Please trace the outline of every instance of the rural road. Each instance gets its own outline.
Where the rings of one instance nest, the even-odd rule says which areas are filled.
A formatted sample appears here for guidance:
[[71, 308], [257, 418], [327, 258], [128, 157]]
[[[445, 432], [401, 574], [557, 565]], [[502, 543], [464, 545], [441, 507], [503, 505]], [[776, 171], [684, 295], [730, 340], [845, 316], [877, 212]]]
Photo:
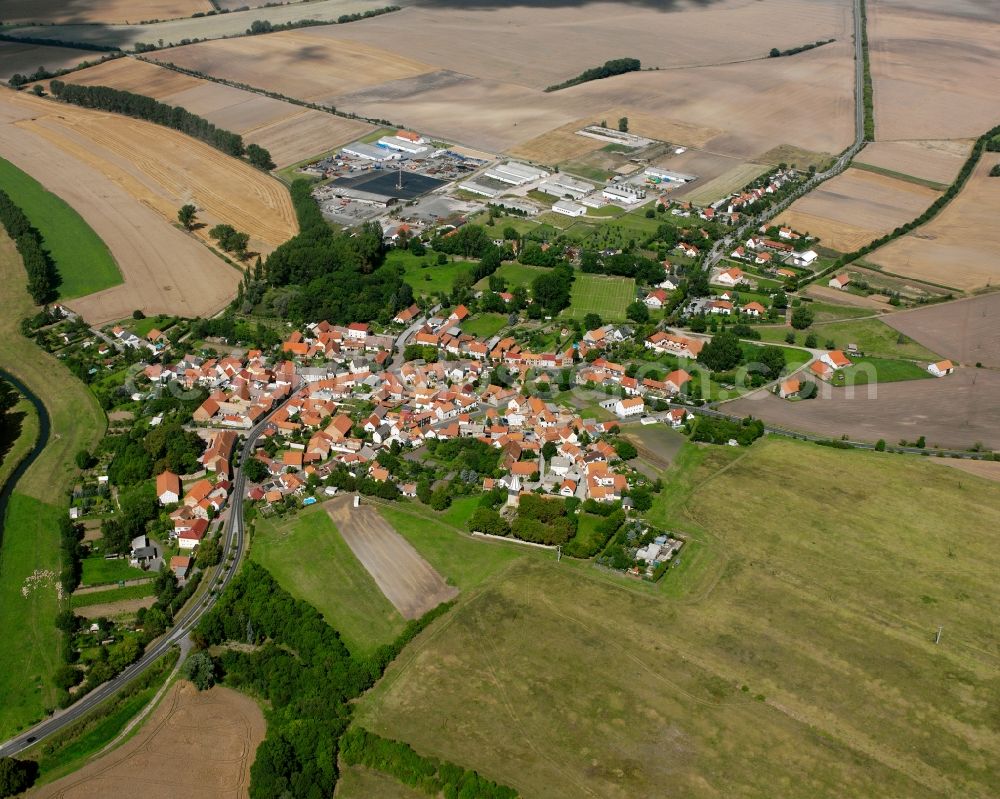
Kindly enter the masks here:
[[[106, 700], [112, 697], [138, 676], [173, 646], [183, 640], [212, 606], [236, 573], [241, 563], [245, 547], [243, 505], [246, 482], [242, 468], [236, 470], [230, 500], [230, 511], [226, 525], [223, 551], [225, 559], [199, 598], [187, 608], [166, 635], [150, 647], [142, 657], [114, 678], [88, 694], [72, 705], [0, 744], [0, 756], [13, 756], [71, 725]], [[241, 465], [251, 455], [255, 443], [274, 414], [289, 401], [291, 397], [261, 420], [248, 434], [241, 449], [240, 458]]]
[[829, 169], [815, 174], [797, 190], [767, 210], [754, 216], [731, 234], [716, 242], [704, 260], [705, 271], [710, 271], [730, 248], [734, 246], [753, 230], [768, 220], [775, 217], [802, 196], [814, 189], [821, 183], [843, 172], [865, 144], [864, 135], [864, 67], [863, 34], [864, 23], [861, 8], [861, 0], [854, 0], [853, 5], [855, 55], [855, 138], [851, 146], [841, 154]]

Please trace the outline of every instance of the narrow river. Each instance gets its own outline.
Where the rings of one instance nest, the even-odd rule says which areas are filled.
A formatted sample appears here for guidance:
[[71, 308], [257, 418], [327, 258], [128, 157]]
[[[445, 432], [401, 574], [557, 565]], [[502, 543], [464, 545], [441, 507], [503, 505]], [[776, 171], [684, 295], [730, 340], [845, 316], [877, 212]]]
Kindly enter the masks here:
[[39, 421], [39, 433], [34, 445], [31, 450], [12, 473], [7, 481], [0, 491], [0, 545], [2, 545], [5, 519], [9, 500], [19, 480], [43, 450], [48, 442], [50, 435], [50, 418], [44, 404], [17, 378], [4, 370], [0, 368], [0, 377], [15, 387], [34, 407], [37, 413]]

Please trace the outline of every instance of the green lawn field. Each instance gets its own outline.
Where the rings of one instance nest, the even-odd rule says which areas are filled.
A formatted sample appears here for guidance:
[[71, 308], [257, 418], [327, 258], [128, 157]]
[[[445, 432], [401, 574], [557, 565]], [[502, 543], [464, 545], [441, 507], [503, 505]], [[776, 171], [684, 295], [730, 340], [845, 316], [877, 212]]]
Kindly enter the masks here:
[[142, 319], [130, 322], [128, 325], [136, 335], [145, 338], [154, 327], [162, 332], [164, 332], [175, 323], [177, 317], [162, 315], [156, 315]]
[[411, 285], [416, 295], [430, 295], [439, 291], [450, 294], [456, 277], [472, 268], [475, 263], [467, 261], [456, 261], [441, 265], [436, 264], [436, 253], [429, 251], [423, 256], [415, 256], [407, 250], [393, 249], [386, 254], [386, 263], [390, 265], [401, 265], [404, 269], [404, 280]]
[[99, 555], [82, 559], [82, 586], [92, 586], [115, 583], [120, 580], [140, 579], [151, 576], [146, 572], [130, 565], [127, 559], [106, 560], [103, 556]]
[[596, 313], [606, 322], [624, 320], [627, 307], [636, 299], [635, 282], [632, 278], [612, 277], [582, 273], [577, 273], [571, 289], [571, 304], [565, 313], [574, 318], [581, 319], [589, 313]]
[[[525, 265], [515, 262], [504, 262], [494, 274], [501, 276], [506, 282], [508, 291], [520, 286], [529, 287], [537, 276], [546, 272], [545, 268]], [[475, 285], [480, 289], [488, 288], [488, 278], [485, 278]]]
[[[686, 446], [651, 514], [659, 525], [689, 536], [679, 561], [656, 586], [627, 580], [573, 560], [522, 556], [460, 597], [456, 609], [412, 643], [357, 706], [356, 723], [383, 735], [404, 740], [424, 755], [448, 759], [517, 789], [524, 798], [664, 796], [705, 797], [731, 796], [792, 797], [898, 796], [985, 799], [1000, 794], [1000, 773], [992, 765], [1000, 743], [995, 609], [1000, 599], [1000, 485], [919, 458], [833, 448], [766, 438], [749, 449]], [[445, 535], [423, 524], [424, 537]], [[933, 637], [942, 623], [945, 635], [937, 646]]]
[[92, 393], [57, 360], [20, 334], [18, 322], [36, 311], [25, 289], [26, 278], [20, 258], [9, 238], [0, 234], [0, 283], [6, 288], [0, 294], [0, 366], [23, 381], [44, 403], [51, 421], [50, 441], [18, 482], [8, 511], [0, 554], [0, 627], [5, 633], [0, 656], [0, 740], [41, 716], [56, 699], [51, 677], [60, 663], [58, 635], [53, 622], [58, 608], [54, 590], [30, 592], [27, 599], [20, 594], [25, 581], [36, 569], [60, 571], [58, 519], [69, 510], [66, 495], [78, 473], [73, 460], [79, 449], [93, 449], [106, 429], [106, 418]]
[[837, 349], [846, 349], [847, 345], [853, 343], [866, 355], [888, 358], [916, 359], [930, 361], [938, 361], [940, 357], [928, 349], [890, 327], [878, 319], [863, 319], [859, 320], [834, 322], [827, 324], [815, 325], [805, 332], [816, 332], [819, 347], [824, 347], [827, 341], [832, 341]]
[[474, 318], [467, 320], [461, 324], [463, 332], [485, 339], [492, 337], [502, 329], [507, 324], [508, 316], [504, 314], [494, 313], [484, 313], [478, 315]]
[[59, 296], [64, 299], [79, 297], [122, 283], [123, 278], [108, 248], [78, 213], [60, 198], [48, 191], [34, 179], [7, 161], [0, 159], [0, 185], [24, 212], [43, 237], [44, 245], [50, 252], [60, 275]]
[[149, 582], [121, 587], [109, 587], [108, 589], [84, 594], [74, 594], [71, 598], [70, 603], [73, 608], [89, 607], [151, 597], [154, 593], [154, 584], [151, 579]]
[[864, 385], [876, 381], [881, 383], [911, 380], [928, 379], [932, 377], [923, 366], [911, 361], [869, 357], [859, 358], [855, 357], [851, 359], [853, 363], [851, 367], [839, 371], [833, 382], [834, 386], [849, 385]]
[[405, 621], [380, 590], [372, 577], [354, 555], [323, 508], [315, 506], [287, 519], [258, 519], [250, 556], [267, 568], [284, 588], [295, 596], [313, 604], [338, 631], [351, 651], [360, 654], [368, 654], [380, 645], [389, 643], [404, 629]]

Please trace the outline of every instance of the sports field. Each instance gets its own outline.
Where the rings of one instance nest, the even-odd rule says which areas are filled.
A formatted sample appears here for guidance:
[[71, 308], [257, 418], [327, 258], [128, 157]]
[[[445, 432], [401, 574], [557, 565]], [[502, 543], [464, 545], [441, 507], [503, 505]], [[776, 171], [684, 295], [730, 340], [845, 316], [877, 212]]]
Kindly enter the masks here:
[[[985, 756], [1000, 744], [992, 706], [997, 696], [993, 608], [1000, 597], [993, 575], [1000, 566], [1000, 486], [960, 472], [954, 475], [918, 458], [832, 449], [781, 440], [766, 440], [745, 451], [721, 448], [690, 449], [655, 507], [660, 523], [688, 532], [690, 549], [658, 588], [625, 581], [569, 561], [526, 557], [460, 601], [446, 620], [415, 640], [358, 706], [357, 723], [384, 735], [404, 739], [423, 754], [449, 759], [516, 788], [524, 798], [662, 797], [665, 784], [677, 796], [812, 796], [993, 797], [1000, 788], [1000, 778]], [[914, 502], [908, 486], [922, 485], [921, 503]], [[956, 506], [962, 506], [963, 525], [952, 524]], [[934, 633], [944, 623], [942, 644], [934, 646]]]
[[330, 624], [339, 631], [346, 645], [353, 653], [367, 654], [379, 646], [391, 642], [403, 629], [405, 620], [385, 597], [369, 574], [354, 555], [324, 509], [315, 506], [287, 519], [262, 519], [257, 520], [251, 554], [252, 558], [267, 568], [283, 587], [295, 596], [313, 604]]
[[0, 186], [24, 212], [43, 237], [44, 244], [51, 254], [60, 275], [59, 296], [64, 299], [77, 298], [122, 283], [123, 278], [108, 248], [81, 216], [62, 199], [48, 191], [33, 178], [4, 159], [0, 158]]
[[604, 321], [619, 321], [625, 319], [625, 310], [636, 299], [635, 290], [635, 282], [632, 278], [610, 277], [581, 273], [577, 273], [571, 289], [571, 304], [565, 313], [571, 317], [581, 319], [589, 313], [597, 313]]

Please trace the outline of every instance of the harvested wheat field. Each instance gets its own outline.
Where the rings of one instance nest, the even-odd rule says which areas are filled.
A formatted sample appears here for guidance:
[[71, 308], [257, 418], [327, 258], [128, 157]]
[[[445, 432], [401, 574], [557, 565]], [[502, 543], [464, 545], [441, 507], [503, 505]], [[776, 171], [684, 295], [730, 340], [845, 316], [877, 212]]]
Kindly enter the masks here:
[[[738, 190], [769, 170], [768, 166], [690, 150], [681, 156], [662, 165], [666, 168], [698, 176], [698, 180], [675, 192], [673, 195], [699, 205], [708, 205]], [[682, 159], [692, 153], [695, 157], [682, 161]], [[697, 156], [710, 156], [707, 158], [697, 158]], [[723, 166], [728, 167], [720, 171]]]
[[927, 224], [875, 251], [866, 258], [891, 273], [965, 290], [971, 290], [1000, 283], [1000, 227], [997, 223], [997, 211], [1000, 207], [1000, 178], [991, 178], [988, 174], [993, 165], [1000, 163], [1000, 153], [984, 153], [980, 162], [962, 191], [940, 214]]
[[124, 284], [67, 303], [90, 323], [101, 323], [129, 316], [137, 308], [149, 314], [210, 315], [232, 299], [241, 276], [197, 240], [173, 226], [164, 216], [129, 192], [126, 187], [85, 160], [81, 160], [20, 123], [34, 116], [41, 117], [55, 109], [52, 103], [24, 95], [10, 94], [0, 106], [0, 156], [14, 163], [72, 206], [107, 244], [124, 277]]
[[996, 90], [1000, 77], [1000, 4], [977, 0], [878, 0], [868, 6], [868, 27], [873, 84], [876, 138], [880, 140], [975, 138], [1000, 120], [1000, 94]]
[[213, 5], [209, 0], [4, 0], [0, 9], [0, 19], [7, 23], [38, 22], [61, 24], [86, 23], [136, 23], [147, 20], [167, 20], [190, 16], [194, 13], [212, 11]]
[[256, 143], [268, 149], [278, 167], [298, 162], [322, 152], [328, 151], [360, 137], [374, 129], [369, 124], [300, 106], [254, 93], [182, 74], [158, 65], [134, 59], [120, 59], [78, 72], [66, 78], [67, 82], [89, 85], [102, 85], [143, 94], [202, 116], [217, 126], [241, 134], [248, 143]]
[[976, 297], [897, 313], [883, 319], [886, 323], [928, 348], [956, 362], [971, 365], [979, 362], [988, 367], [1000, 367], [1000, 293], [991, 293]]
[[136, 735], [123, 745], [74, 773], [32, 793], [39, 799], [98, 799], [111, 796], [121, 799], [165, 799], [182, 796], [186, 799], [234, 799], [248, 796], [251, 764], [267, 729], [263, 713], [254, 700], [231, 689], [219, 686], [199, 693], [189, 681], [179, 681], [171, 687], [162, 701]]
[[967, 473], [1000, 483], [1000, 462], [994, 461], [944, 458], [940, 459], [935, 458], [930, 461], [940, 465], [958, 469]]
[[910, 176], [947, 185], [952, 182], [971, 151], [972, 139], [956, 140], [892, 141], [878, 141], [867, 144], [854, 161]]
[[384, 595], [406, 619], [416, 619], [439, 605], [456, 597], [459, 590], [446, 584], [443, 579], [411, 545], [391, 527], [376, 509], [370, 506], [353, 507], [353, 496], [344, 496], [326, 504], [328, 513], [353, 553], [371, 575]]
[[305, 100], [329, 103], [330, 98], [366, 87], [433, 71], [433, 66], [372, 45], [334, 39], [316, 34], [322, 27], [269, 34], [265, 37], [248, 37], [199, 43], [154, 53], [153, 59]]
[[611, 118], [608, 114], [596, 113], [589, 117], [573, 121], [520, 144], [510, 149], [507, 154], [513, 157], [548, 165], [554, 165], [580, 158], [603, 148], [608, 143], [588, 137], [579, 135], [575, 132], [586, 126]]
[[725, 412], [739, 416], [751, 415], [775, 426], [827, 436], [835, 440], [845, 435], [855, 440], [874, 442], [881, 438], [891, 445], [904, 439], [912, 442], [925, 435], [928, 447], [966, 449], [979, 443], [992, 450], [1000, 447], [1000, 372], [962, 368], [946, 378], [904, 381], [857, 387], [853, 390], [842, 388], [820, 387], [820, 397], [809, 401], [789, 402], [767, 392], [757, 392], [721, 406]]
[[315, 30], [316, 34], [351, 45], [362, 42], [444, 69], [481, 78], [539, 89], [564, 81], [611, 58], [630, 57], [640, 59], [644, 67], [670, 68], [723, 63], [766, 56], [770, 47], [789, 48], [818, 40], [850, 38], [850, 5], [830, 0], [721, 0], [710, 3], [665, 3], [591, 2], [574, 5], [569, 11], [565, 3], [511, 4], [457, 4], [417, 3], [397, 13], [346, 26], [331, 26]]
[[217, 223], [227, 223], [250, 234], [251, 249], [266, 253], [296, 233], [296, 223], [288, 192], [281, 183], [244, 162], [226, 155], [203, 143], [172, 130], [143, 121], [19, 95], [11, 100], [28, 112], [13, 125], [51, 144], [106, 175], [143, 203], [157, 210], [168, 220], [175, 221], [178, 208], [185, 203], [194, 203], [199, 209], [199, 220], [206, 224], [198, 233], [208, 242], [208, 228]]
[[817, 236], [824, 247], [844, 252], [853, 251], [919, 215], [939, 197], [939, 192], [917, 184], [857, 169], [850, 168], [823, 184], [796, 202], [776, 219], [776, 223], [789, 226], [798, 231]]
[[41, 46], [14, 42], [0, 41], [0, 80], [6, 81], [16, 73], [30, 75], [41, 66], [51, 71], [59, 69], [75, 67], [82, 62], [100, 57], [100, 55], [89, 51], [67, 47]]
[[[881, 295], [863, 296], [827, 286], [818, 284], [811, 284], [804, 289], [804, 294], [827, 303], [871, 309], [875, 311], [888, 311], [892, 310], [887, 298]], [[849, 273], [855, 274], [853, 270], [848, 269]]]

